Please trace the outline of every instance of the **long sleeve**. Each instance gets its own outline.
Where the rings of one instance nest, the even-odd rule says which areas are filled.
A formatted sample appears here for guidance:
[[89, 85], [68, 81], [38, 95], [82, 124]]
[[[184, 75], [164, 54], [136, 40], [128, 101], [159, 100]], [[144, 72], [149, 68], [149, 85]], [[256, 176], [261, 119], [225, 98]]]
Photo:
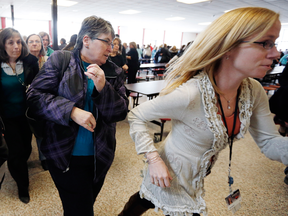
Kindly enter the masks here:
[[128, 116], [128, 120], [130, 124], [130, 134], [136, 145], [136, 150], [138, 154], [155, 151], [156, 149], [153, 143], [153, 139], [149, 136], [149, 132], [146, 126], [146, 123], [152, 120], [157, 120], [160, 118], [168, 118], [181, 120], [184, 116], [184, 112], [189, 103], [190, 99], [189, 98], [190, 96], [188, 88], [184, 87], [179, 87], [168, 95], [160, 96], [152, 100], [146, 102], [136, 107], [129, 112]]
[[281, 137], [278, 132], [274, 122], [273, 121], [270, 110], [269, 109], [269, 105], [267, 96], [262, 88], [261, 84], [255, 82], [254, 86], [253, 86], [255, 94], [255, 100], [253, 109], [253, 113], [250, 120], [251, 121], [249, 131], [255, 141], [261, 150], [261, 152], [265, 154], [265, 156], [272, 160], [275, 160], [281, 162], [287, 166], [288, 166], [288, 137]]
[[95, 87], [92, 96], [92, 98], [99, 112], [102, 116], [104, 121], [111, 123], [123, 120], [125, 119], [128, 111], [128, 104], [129, 102], [126, 96], [126, 89], [124, 85], [124, 74], [122, 70], [122, 69], [117, 67], [115, 70], [117, 70], [118, 74], [113, 83], [113, 86], [109, 81], [108, 83], [107, 79], [104, 87], [100, 93], [98, 93]]
[[[67, 90], [66, 82], [76, 85], [83, 88], [80, 84], [78, 78], [77, 80], [76, 75], [72, 78], [64, 73], [64, 82], [61, 82], [59, 75], [62, 69], [61, 66], [62, 61], [61, 60], [61, 51], [53, 53], [41, 69], [33, 81], [27, 93], [27, 98], [29, 106], [36, 115], [40, 117], [54, 122], [58, 124], [68, 126], [70, 118], [71, 112], [75, 104], [72, 100], [59, 95], [61, 95], [60, 89], [63, 89], [63, 92]], [[82, 94], [75, 94], [73, 99], [76, 100], [80, 97], [82, 97]]]

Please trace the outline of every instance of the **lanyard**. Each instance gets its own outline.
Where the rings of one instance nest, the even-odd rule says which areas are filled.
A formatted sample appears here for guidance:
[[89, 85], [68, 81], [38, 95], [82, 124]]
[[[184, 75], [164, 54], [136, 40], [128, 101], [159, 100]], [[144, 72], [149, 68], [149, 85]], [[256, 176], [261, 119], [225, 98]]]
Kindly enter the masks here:
[[[229, 159], [228, 178], [228, 179], [230, 194], [232, 193], [232, 189], [231, 185], [233, 184], [233, 179], [230, 174], [231, 170], [232, 151], [234, 137], [234, 133], [236, 124], [237, 117], [238, 103], [238, 99], [239, 93], [238, 91], [237, 95], [234, 114], [234, 119], [232, 133], [231, 137], [228, 139], [230, 139], [230, 143], [229, 148], [230, 148]], [[221, 101], [219, 95], [218, 100], [218, 101], [221, 111], [223, 120], [228, 134], [228, 128], [224, 113]]]

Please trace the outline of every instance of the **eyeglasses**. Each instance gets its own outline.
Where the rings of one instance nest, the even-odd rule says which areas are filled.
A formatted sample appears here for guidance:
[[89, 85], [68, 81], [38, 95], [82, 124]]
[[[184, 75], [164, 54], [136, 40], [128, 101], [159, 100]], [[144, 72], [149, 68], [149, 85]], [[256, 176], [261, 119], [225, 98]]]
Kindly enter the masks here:
[[92, 38], [94, 41], [94, 39], [99, 40], [105, 42], [107, 47], [108, 47], [112, 46], [113, 48], [113, 43], [107, 40], [98, 38]]
[[[252, 43], [261, 44], [262, 45], [264, 49], [269, 50], [273, 48], [275, 46], [277, 46], [277, 44], [276, 44], [271, 40], [266, 40], [262, 42], [254, 42]], [[243, 41], [243, 43], [248, 43], [251, 41]]]
[[40, 42], [39, 40], [34, 40], [36, 41], [30, 40], [28, 42], [29, 44], [33, 44], [35, 42], [37, 44], [41, 43]]

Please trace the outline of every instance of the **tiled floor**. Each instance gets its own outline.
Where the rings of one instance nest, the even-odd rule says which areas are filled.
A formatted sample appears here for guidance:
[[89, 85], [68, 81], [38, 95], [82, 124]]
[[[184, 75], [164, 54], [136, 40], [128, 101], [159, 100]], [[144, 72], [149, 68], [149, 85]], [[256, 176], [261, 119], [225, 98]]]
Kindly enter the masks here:
[[[242, 208], [234, 215], [249, 216], [253, 215], [260, 216], [270, 216], [274, 215], [281, 216], [288, 215], [288, 186], [283, 182], [285, 165], [267, 159], [261, 152], [248, 133], [244, 139], [236, 142], [233, 148], [232, 172], [235, 182], [233, 189], [240, 188], [242, 195]], [[102, 190], [100, 193], [94, 206], [94, 214], [100, 216], [114, 216], [119, 213], [130, 196], [138, 190], [141, 182], [140, 171], [143, 166], [143, 156], [137, 156], [135, 149], [134, 144], [129, 135], [129, 126], [127, 120], [117, 123], [117, 146], [115, 159], [109, 172]], [[16, 185], [7, 170], [7, 177], [0, 192], [0, 216], [59, 216], [63, 214], [61, 203], [56, 189], [48, 171], [43, 171], [39, 162], [36, 144], [34, 138], [33, 143], [33, 151], [29, 160], [30, 188], [30, 192], [31, 200], [29, 204], [24, 204], [18, 200]], [[226, 148], [221, 154], [212, 172], [205, 180], [205, 184], [206, 194], [205, 199], [211, 216], [220, 216], [233, 215], [227, 208], [224, 199], [228, 194], [227, 174], [228, 164], [228, 154], [229, 148]], [[155, 132], [159, 132], [160, 127], [149, 123], [148, 124], [151, 135]], [[164, 129], [164, 136], [166, 137], [171, 127], [171, 123], [167, 122]], [[155, 213], [154, 210], [150, 210], [143, 216], [163, 215], [161, 212]], [[145, 96], [140, 99], [145, 102]], [[156, 146], [162, 144], [157, 142]]]

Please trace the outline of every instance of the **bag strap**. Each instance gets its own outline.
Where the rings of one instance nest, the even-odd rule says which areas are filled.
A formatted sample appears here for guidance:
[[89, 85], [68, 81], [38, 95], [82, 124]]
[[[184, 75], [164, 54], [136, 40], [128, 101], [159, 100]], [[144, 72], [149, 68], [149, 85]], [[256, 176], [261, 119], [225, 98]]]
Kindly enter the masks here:
[[64, 56], [63, 57], [63, 61], [61, 73], [59, 73], [60, 77], [60, 81], [63, 77], [64, 75], [64, 73], [68, 67], [70, 62], [71, 57], [71, 53], [70, 51], [62, 50]]

